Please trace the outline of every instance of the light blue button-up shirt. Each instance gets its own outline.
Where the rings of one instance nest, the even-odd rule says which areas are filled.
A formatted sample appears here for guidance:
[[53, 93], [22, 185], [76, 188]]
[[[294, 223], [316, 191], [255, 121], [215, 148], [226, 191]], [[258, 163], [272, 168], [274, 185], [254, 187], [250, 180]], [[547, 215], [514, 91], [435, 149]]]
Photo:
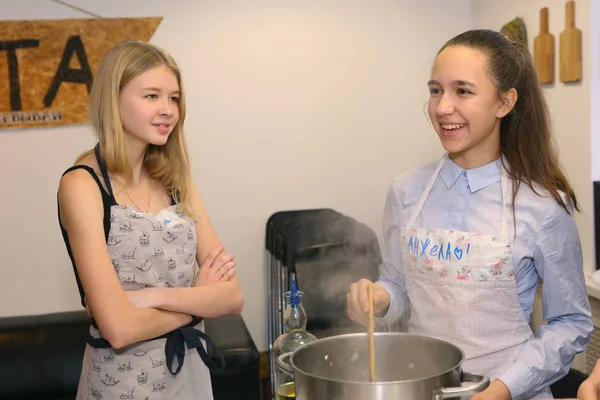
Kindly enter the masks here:
[[[516, 197], [516, 237], [512, 209], [508, 213], [508, 229], [519, 301], [526, 319], [530, 320], [539, 277], [543, 282], [543, 317], [548, 324], [540, 327], [538, 334], [527, 343], [516, 362], [498, 377], [510, 390], [513, 400], [530, 397], [566, 375], [576, 354], [585, 350], [593, 328], [582, 263], [582, 252], [578, 233], [573, 217], [542, 189], [535, 189], [546, 197], [537, 196], [526, 184], [522, 184]], [[467, 231], [491, 235], [501, 235], [501, 159], [476, 169], [464, 170], [447, 158], [413, 227]], [[396, 177], [390, 185], [384, 213], [383, 226], [386, 245], [383, 256], [383, 271], [377, 283], [387, 289], [391, 296], [391, 302], [383, 321], [390, 324], [400, 318], [407, 303], [402, 267], [400, 229], [406, 225], [415, 207], [437, 167], [438, 161], [409, 171]], [[508, 206], [512, 199], [512, 185], [509, 180]]]

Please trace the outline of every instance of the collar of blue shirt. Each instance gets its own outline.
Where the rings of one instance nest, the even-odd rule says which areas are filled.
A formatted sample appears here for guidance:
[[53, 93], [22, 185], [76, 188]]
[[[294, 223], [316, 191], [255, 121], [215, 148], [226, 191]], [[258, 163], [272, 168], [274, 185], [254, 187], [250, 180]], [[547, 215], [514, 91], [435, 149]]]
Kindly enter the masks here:
[[475, 192], [492, 184], [499, 182], [501, 179], [501, 174], [502, 162], [500, 157], [495, 161], [481, 167], [465, 170], [460, 167], [456, 164], [448, 157], [445, 161], [440, 171], [440, 176], [449, 190], [454, 185], [461, 174], [465, 173], [471, 193]]

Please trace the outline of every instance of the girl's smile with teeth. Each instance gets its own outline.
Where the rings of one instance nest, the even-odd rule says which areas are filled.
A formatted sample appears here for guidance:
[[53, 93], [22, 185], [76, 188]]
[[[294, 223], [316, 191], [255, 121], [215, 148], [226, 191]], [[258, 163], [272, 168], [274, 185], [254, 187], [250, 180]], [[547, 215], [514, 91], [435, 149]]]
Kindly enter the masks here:
[[441, 124], [442, 128], [448, 130], [456, 129], [464, 127], [467, 124]]

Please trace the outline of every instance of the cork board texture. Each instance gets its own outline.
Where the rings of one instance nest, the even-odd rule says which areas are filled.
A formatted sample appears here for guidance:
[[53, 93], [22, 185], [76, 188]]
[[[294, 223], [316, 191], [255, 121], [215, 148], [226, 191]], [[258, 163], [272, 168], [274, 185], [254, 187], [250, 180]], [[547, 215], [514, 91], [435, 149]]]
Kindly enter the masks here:
[[148, 42], [161, 22], [162, 18], [81, 19], [14, 21], [0, 21], [0, 129], [18, 129], [79, 124], [87, 123], [89, 91], [99, 63], [106, 52], [114, 45], [124, 40], [139, 40]]

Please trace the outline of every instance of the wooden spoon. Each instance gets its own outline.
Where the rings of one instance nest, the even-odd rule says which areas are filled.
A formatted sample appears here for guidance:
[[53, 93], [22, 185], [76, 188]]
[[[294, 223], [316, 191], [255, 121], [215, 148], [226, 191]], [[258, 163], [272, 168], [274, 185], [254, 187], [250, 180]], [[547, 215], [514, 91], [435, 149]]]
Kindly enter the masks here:
[[368, 294], [369, 311], [368, 320], [368, 343], [369, 359], [370, 381], [375, 383], [375, 373], [374, 350], [374, 326], [373, 303], [373, 299], [372, 284], [370, 283], [367, 288]]

